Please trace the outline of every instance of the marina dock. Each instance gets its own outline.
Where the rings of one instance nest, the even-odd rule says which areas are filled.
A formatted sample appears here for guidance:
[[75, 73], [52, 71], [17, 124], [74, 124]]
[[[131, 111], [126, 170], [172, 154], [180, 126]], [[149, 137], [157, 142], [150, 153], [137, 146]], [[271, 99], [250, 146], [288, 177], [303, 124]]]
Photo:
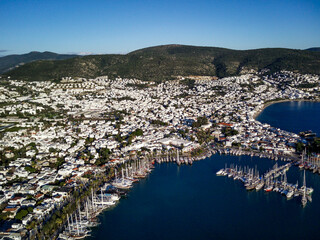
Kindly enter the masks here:
[[303, 206], [312, 201], [313, 188], [309, 187], [306, 187], [305, 172], [304, 173], [304, 180], [303, 185], [299, 189], [298, 182], [295, 184], [288, 183], [287, 180], [286, 173], [290, 168], [293, 165], [290, 163], [280, 166], [276, 163], [271, 170], [260, 176], [256, 169], [247, 167], [241, 167], [230, 165], [229, 169], [226, 167], [220, 170], [215, 174], [218, 176], [227, 176], [236, 180], [240, 180], [248, 191], [253, 190], [259, 191], [263, 188], [265, 192], [271, 192], [271, 191], [279, 193], [285, 196], [288, 200], [295, 197], [301, 197], [301, 201]]
[[114, 178], [111, 182], [108, 182], [101, 186], [97, 192], [92, 192], [90, 197], [88, 197], [84, 203], [78, 205], [76, 212], [68, 217], [68, 221], [63, 232], [59, 235], [59, 239], [81, 239], [90, 236], [90, 229], [95, 226], [100, 225], [97, 216], [106, 210], [111, 209], [115, 206], [122, 197], [126, 196], [128, 190], [132, 188], [135, 183], [147, 177], [150, 172], [154, 169], [154, 164], [169, 163], [175, 163], [179, 166], [184, 165], [191, 165], [196, 161], [202, 160], [215, 154], [240, 156], [241, 155], [247, 155], [253, 157], [268, 158], [274, 160], [287, 161], [288, 163], [281, 165], [276, 162], [273, 167], [263, 174], [260, 175], [257, 168], [251, 168], [247, 166], [238, 166], [233, 164], [220, 170], [215, 174], [218, 176], [226, 176], [242, 182], [246, 190], [250, 191], [254, 190], [258, 191], [262, 189], [266, 192], [277, 192], [289, 199], [300, 197], [303, 206], [312, 201], [312, 197], [313, 189], [310, 187], [306, 187], [305, 178], [303, 186], [299, 187], [298, 183], [294, 184], [287, 182], [286, 172], [293, 166], [299, 166], [296, 159], [290, 158], [290, 156], [279, 156], [275, 155], [250, 151], [244, 151], [240, 149], [211, 148], [207, 148], [203, 154], [195, 157], [177, 150], [159, 154], [151, 154], [139, 159], [132, 160], [115, 167]]

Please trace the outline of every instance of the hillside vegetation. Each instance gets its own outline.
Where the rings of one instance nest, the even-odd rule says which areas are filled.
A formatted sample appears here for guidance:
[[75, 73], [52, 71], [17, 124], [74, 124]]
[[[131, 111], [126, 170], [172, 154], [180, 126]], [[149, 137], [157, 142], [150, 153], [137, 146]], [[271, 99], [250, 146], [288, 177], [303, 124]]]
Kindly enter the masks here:
[[8, 55], [9, 56], [0, 57], [0, 74], [12, 69], [20, 65], [34, 61], [41, 60], [59, 60], [71, 58], [78, 56], [79, 55], [56, 54], [58, 53], [48, 52], [29, 52], [31, 53], [24, 54], [18, 55], [20, 54]]
[[320, 52], [320, 47], [315, 47], [311, 48], [305, 49], [309, 51]]
[[268, 68], [272, 71], [286, 70], [295, 71], [302, 73], [307, 73], [320, 74], [320, 53], [311, 51], [275, 48], [260, 49], [252, 50], [235, 50], [211, 47], [202, 47], [178, 45], [166, 45], [142, 49], [123, 55], [93, 55], [58, 61], [38, 61], [26, 64], [7, 73], [3, 76], [10, 76], [15, 79], [20, 79], [33, 81], [50, 80], [59, 80], [63, 77], [78, 77], [93, 78], [98, 76], [107, 75], [111, 77], [117, 76], [135, 78], [143, 80], [149, 80], [160, 81], [172, 79], [179, 75], [185, 76], [192, 75], [201, 75], [222, 77], [236, 75], [247, 72], [251, 69], [257, 70]]

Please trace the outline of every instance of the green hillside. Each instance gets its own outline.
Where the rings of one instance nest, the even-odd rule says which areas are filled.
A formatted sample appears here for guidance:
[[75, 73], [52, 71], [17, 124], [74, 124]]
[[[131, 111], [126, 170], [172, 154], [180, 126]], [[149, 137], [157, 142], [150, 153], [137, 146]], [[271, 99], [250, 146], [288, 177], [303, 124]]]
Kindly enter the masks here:
[[202, 47], [178, 45], [165, 45], [141, 49], [125, 55], [93, 55], [58, 61], [38, 61], [26, 64], [7, 73], [3, 76], [10, 76], [14, 79], [20, 79], [37, 81], [46, 80], [58, 80], [65, 76], [91, 78], [103, 75], [136, 78], [144, 80], [151, 80], [160, 81], [173, 78], [178, 75], [204, 75], [221, 77], [235, 75], [246, 72], [251, 69], [257, 70], [265, 68], [271, 69], [272, 71], [285, 70], [297, 71], [303, 73], [311, 73], [320, 74], [320, 53], [311, 51], [273, 48], [250, 50], [235, 50], [211, 47]]
[[21, 54], [21, 55], [17, 54], [0, 57], [0, 74], [12, 69], [20, 65], [34, 61], [41, 60], [61, 60], [75, 57], [79, 55], [77, 55], [59, 54], [51, 52], [34, 52], [36, 51], [25, 54]]
[[311, 48], [305, 49], [309, 51], [320, 52], [320, 47], [315, 47]]

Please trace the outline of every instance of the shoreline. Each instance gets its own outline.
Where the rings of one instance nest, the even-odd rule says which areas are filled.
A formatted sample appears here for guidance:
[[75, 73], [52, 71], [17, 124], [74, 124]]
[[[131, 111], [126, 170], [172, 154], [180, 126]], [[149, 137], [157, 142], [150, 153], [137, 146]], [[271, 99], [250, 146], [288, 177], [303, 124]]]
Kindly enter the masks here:
[[[211, 160], [213, 161], [215, 155], [217, 155], [225, 157], [231, 156], [238, 157], [243, 156], [252, 157], [251, 153], [255, 155], [253, 156], [257, 158], [261, 157], [259, 154], [263, 156], [262, 157], [267, 159], [275, 163], [277, 163], [276, 162], [275, 158], [274, 160], [271, 155], [265, 155], [257, 151], [253, 151], [243, 152], [242, 154], [238, 155], [235, 153], [240, 150], [236, 148], [229, 148], [232, 150], [227, 151], [223, 148], [209, 148], [211, 147], [207, 148], [208, 151], [200, 156], [198, 158], [205, 157], [205, 158], [198, 160], [200, 161], [207, 160]], [[175, 164], [177, 168], [181, 167], [173, 161], [167, 162], [162, 162], [158, 163], [156, 160], [156, 163], [158, 166], [164, 164]], [[296, 159], [294, 159], [294, 156], [286, 156], [290, 158], [289, 160], [281, 160], [279, 159], [278, 161], [291, 163], [296, 161]], [[93, 235], [95, 234], [85, 237], [85, 240], [96, 239], [98, 239], [97, 235]], [[94, 231], [95, 231], [99, 232], [98, 228], [101, 228], [100, 229], [104, 227], [103, 225], [99, 225]], [[187, 166], [191, 167], [193, 165], [187, 164], [182, 164], [182, 166]], [[103, 212], [101, 212], [100, 216], [105, 214], [107, 210]], [[160, 158], [167, 156], [165, 155], [159, 155]], [[214, 150], [217, 152], [212, 152]], [[140, 184], [139, 182], [136, 184]], [[215, 172], [214, 175], [216, 175]]]
[[254, 113], [253, 118], [254, 120], [258, 121], [257, 118], [263, 111], [263, 110], [271, 105], [278, 103], [289, 102], [320, 102], [320, 100], [314, 99], [315, 100], [305, 99], [282, 99], [280, 100], [276, 100], [265, 103], [263, 103], [263, 107], [256, 112]]

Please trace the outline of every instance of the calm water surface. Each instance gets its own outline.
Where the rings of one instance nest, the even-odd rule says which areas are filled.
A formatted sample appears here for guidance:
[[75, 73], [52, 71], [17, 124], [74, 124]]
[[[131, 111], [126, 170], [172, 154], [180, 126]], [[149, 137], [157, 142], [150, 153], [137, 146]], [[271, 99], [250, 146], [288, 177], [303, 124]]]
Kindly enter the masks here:
[[295, 101], [291, 102], [285, 102], [273, 104], [264, 109], [262, 113], [256, 119], [261, 122], [270, 124], [271, 126], [278, 127], [284, 130], [292, 132], [298, 133], [302, 131], [311, 130], [316, 133], [320, 137], [320, 102]]
[[[195, 163], [191, 166], [178, 166], [172, 163], [157, 165], [155, 170], [145, 179], [136, 184], [130, 192], [127, 199], [122, 199], [118, 205], [112, 210], [104, 212], [100, 217], [101, 225], [93, 230], [91, 239], [143, 240], [160, 239], [256, 239], [320, 239], [320, 176], [306, 171], [307, 186], [312, 186], [315, 190], [313, 196], [313, 202], [302, 208], [300, 198], [295, 198], [289, 201], [278, 193], [273, 192], [269, 193], [252, 191], [246, 191], [241, 182], [225, 177], [218, 177], [214, 174], [226, 164], [233, 163], [244, 166], [257, 167], [261, 174], [273, 166], [275, 162], [268, 159], [245, 156], [223, 156], [215, 155], [210, 158]], [[288, 103], [275, 104], [269, 107], [259, 116], [259, 120], [269, 123], [277, 127], [297, 132], [308, 129], [320, 132], [312, 127], [318, 124], [306, 125], [305, 105], [307, 109], [315, 109], [314, 104], [320, 107], [318, 103], [307, 103], [302, 106], [295, 102], [294, 104]], [[289, 114], [282, 114], [279, 120], [269, 114], [271, 121], [277, 121], [278, 125], [271, 123], [265, 115], [271, 110], [277, 115], [277, 104], [282, 109], [281, 113], [287, 109], [284, 105], [289, 106], [289, 110], [298, 104], [294, 117]], [[288, 182], [296, 183], [297, 179], [302, 185], [303, 172], [292, 166], [288, 173]], [[300, 126], [293, 124], [293, 122], [300, 122]], [[277, 164], [284, 164], [282, 161]], [[286, 129], [282, 124], [285, 123]]]

